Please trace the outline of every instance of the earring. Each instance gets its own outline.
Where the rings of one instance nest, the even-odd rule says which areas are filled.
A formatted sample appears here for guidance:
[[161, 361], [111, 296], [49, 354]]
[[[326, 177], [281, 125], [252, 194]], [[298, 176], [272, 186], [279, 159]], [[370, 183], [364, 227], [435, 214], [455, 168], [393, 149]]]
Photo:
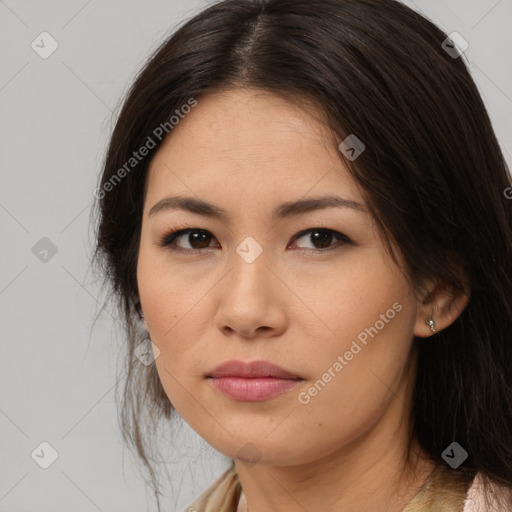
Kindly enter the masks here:
[[431, 331], [434, 332], [435, 332], [435, 324], [433, 319], [432, 318], [427, 320], [426, 319], [425, 323], [430, 326]]

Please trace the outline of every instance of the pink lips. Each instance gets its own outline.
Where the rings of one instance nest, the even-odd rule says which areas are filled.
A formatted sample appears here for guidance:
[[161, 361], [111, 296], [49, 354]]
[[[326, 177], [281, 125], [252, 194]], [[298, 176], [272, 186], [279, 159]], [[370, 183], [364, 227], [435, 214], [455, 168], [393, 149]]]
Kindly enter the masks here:
[[279, 395], [295, 387], [302, 378], [278, 366], [266, 361], [256, 361], [248, 363], [237, 360], [230, 360], [218, 366], [206, 376], [216, 388], [227, 396], [237, 401], [264, 401]]

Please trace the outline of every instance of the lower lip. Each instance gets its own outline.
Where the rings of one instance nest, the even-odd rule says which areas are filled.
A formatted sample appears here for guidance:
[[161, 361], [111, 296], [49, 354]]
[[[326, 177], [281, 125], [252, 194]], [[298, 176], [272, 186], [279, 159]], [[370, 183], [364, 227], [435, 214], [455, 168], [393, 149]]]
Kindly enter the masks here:
[[253, 402], [260, 401], [264, 401], [279, 395], [294, 388], [302, 379], [288, 379], [268, 377], [261, 378], [224, 377], [220, 378], [208, 378], [216, 388], [227, 396], [235, 400]]

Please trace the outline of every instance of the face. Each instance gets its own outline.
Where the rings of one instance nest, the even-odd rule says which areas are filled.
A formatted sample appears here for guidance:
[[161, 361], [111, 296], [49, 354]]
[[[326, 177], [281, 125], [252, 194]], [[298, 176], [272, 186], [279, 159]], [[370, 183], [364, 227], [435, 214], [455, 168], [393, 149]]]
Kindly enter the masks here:
[[[196, 107], [175, 127], [152, 160], [148, 176], [137, 271], [140, 299], [150, 337], [160, 351], [155, 367], [172, 405], [189, 425], [212, 446], [233, 459], [251, 457], [263, 463], [279, 465], [306, 463], [349, 447], [375, 426], [383, 437], [390, 436], [407, 412], [407, 401], [396, 397], [411, 390], [414, 382], [411, 348], [418, 312], [416, 299], [404, 275], [390, 260], [357, 184], [345, 169], [325, 127], [299, 107], [266, 92], [243, 89], [201, 96]], [[234, 369], [229, 376], [210, 377], [219, 364], [230, 361], [268, 361], [287, 371], [295, 379], [264, 376], [246, 378]], [[177, 204], [177, 197], [191, 199]]]

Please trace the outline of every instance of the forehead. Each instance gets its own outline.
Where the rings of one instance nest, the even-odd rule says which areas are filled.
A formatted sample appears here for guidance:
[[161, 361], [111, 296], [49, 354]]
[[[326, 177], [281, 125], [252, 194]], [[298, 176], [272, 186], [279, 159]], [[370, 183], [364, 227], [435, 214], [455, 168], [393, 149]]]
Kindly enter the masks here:
[[360, 190], [344, 166], [330, 130], [322, 121], [319, 114], [269, 92], [255, 89], [235, 89], [200, 96], [196, 107], [183, 117], [166, 138], [151, 162], [149, 173], [148, 194], [158, 196], [161, 191], [174, 187], [181, 189], [188, 183], [194, 193], [214, 187], [219, 191], [236, 193], [239, 198], [250, 195], [283, 192], [299, 197], [304, 195], [338, 191], [356, 200], [361, 200]]

